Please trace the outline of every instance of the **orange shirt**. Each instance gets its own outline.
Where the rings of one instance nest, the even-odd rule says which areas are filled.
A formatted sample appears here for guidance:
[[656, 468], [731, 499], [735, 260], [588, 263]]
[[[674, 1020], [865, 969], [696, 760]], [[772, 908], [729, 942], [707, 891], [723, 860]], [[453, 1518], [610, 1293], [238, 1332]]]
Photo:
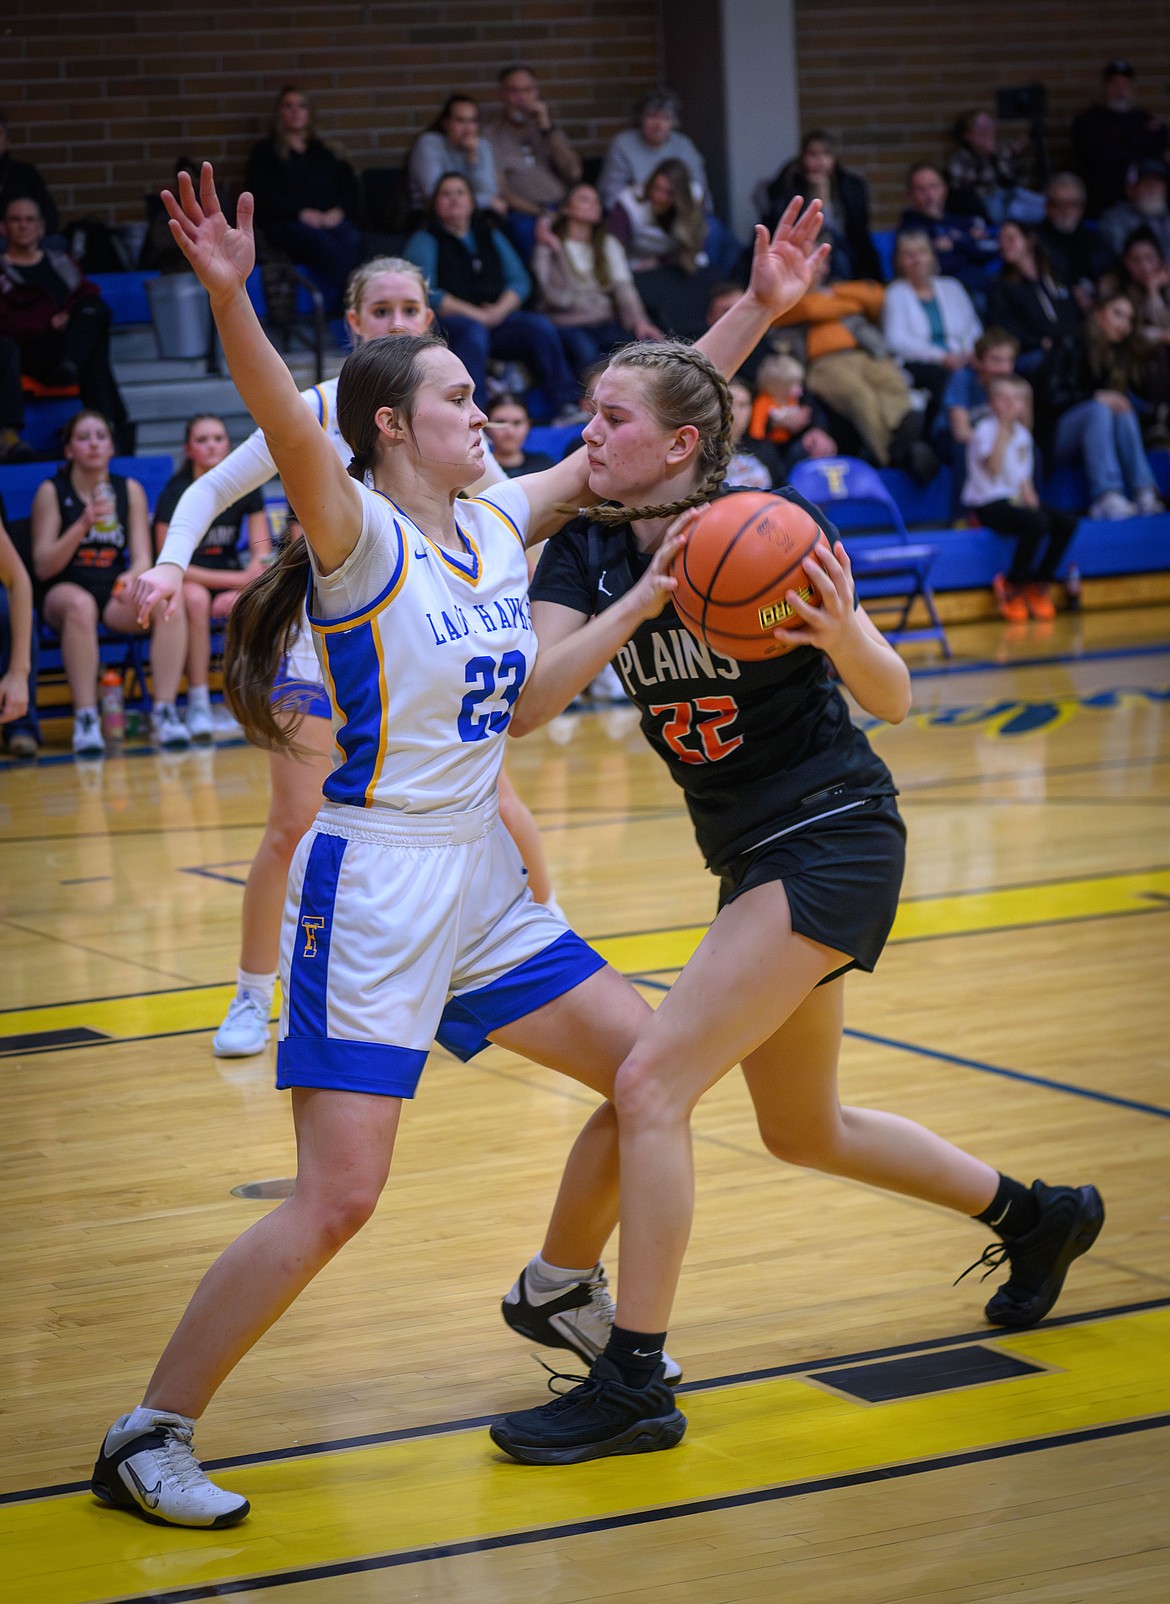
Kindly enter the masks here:
[[807, 359], [810, 363], [821, 357], [837, 351], [857, 348], [858, 343], [841, 319], [860, 314], [875, 322], [879, 319], [884, 299], [884, 286], [872, 281], [842, 281], [809, 292], [777, 320], [775, 326], [807, 324]]

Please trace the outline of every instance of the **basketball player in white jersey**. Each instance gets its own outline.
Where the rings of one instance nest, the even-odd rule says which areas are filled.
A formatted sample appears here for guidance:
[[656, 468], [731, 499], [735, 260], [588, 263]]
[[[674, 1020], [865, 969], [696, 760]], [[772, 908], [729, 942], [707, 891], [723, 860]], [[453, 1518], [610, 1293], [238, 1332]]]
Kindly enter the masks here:
[[[249, 734], [263, 744], [287, 744], [287, 733], [270, 698], [279, 660], [308, 593], [314, 643], [330, 695], [336, 754], [323, 808], [293, 857], [280, 945], [284, 1001], [276, 1079], [291, 1090], [299, 1160], [295, 1193], [231, 1244], [204, 1276], [152, 1376], [144, 1401], [107, 1432], [91, 1483], [98, 1498], [155, 1522], [209, 1528], [233, 1525], [249, 1512], [246, 1498], [211, 1484], [193, 1455], [193, 1426], [228, 1373], [374, 1210], [387, 1176], [403, 1100], [413, 1095], [433, 1038], [466, 1059], [491, 1039], [609, 1095], [618, 1065], [649, 1010], [636, 991], [526, 888], [518, 852], [498, 821], [496, 796], [504, 732], [535, 660], [524, 546], [547, 538], [588, 494], [586, 453], [462, 503], [458, 493], [482, 475], [481, 414], [465, 367], [431, 335], [368, 342], [349, 358], [338, 382], [338, 422], [354, 454], [347, 473], [257, 322], [244, 287], [254, 261], [251, 196], [240, 196], [237, 228], [227, 226], [205, 163], [199, 199], [184, 175], [179, 200], [164, 194], [174, 236], [207, 289], [235, 383], [265, 436], [305, 532], [238, 601], [229, 698]], [[756, 241], [770, 293], [748, 292], [702, 342], [721, 369], [732, 372], [774, 319], [806, 291], [816, 261], [817, 203], [797, 221], [791, 207], [772, 242]], [[573, 1148], [582, 1209], [616, 1181], [590, 1149], [592, 1121]], [[657, 613], [664, 600], [669, 541], [624, 615]]]
[[[277, 965], [281, 909], [293, 851], [315, 816], [334, 753], [329, 702], [307, 627], [293, 636], [276, 686], [296, 751], [269, 750], [270, 798], [264, 833], [249, 871], [243, 898], [241, 940], [236, 992], [212, 1043], [216, 1057], [246, 1057], [262, 1052], [268, 1043]], [[137, 580], [135, 594], [143, 618], [161, 601], [170, 617], [181, 595], [183, 575], [207, 529], [235, 501], [266, 484], [277, 472], [262, 431], [257, 430], [222, 462], [192, 483], [176, 506], [158, 562]], [[364, 264], [351, 275], [346, 290], [346, 322], [355, 345], [391, 334], [423, 334], [433, 322], [426, 280], [416, 265], [401, 258], [381, 257]], [[500, 783], [500, 814], [521, 851], [537, 900], [549, 902], [552, 890], [539, 833], [531, 814], [502, 771]], [[353, 455], [337, 428], [336, 377], [301, 391], [344, 465]], [[484, 470], [474, 489], [482, 489], [505, 478], [495, 461], [485, 446]]]

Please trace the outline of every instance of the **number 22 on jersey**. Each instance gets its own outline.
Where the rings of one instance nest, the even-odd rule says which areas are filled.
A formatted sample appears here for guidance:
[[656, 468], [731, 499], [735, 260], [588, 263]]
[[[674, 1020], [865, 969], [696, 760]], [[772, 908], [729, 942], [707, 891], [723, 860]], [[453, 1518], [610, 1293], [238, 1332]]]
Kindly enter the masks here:
[[693, 702], [681, 702], [653, 705], [649, 710], [653, 716], [666, 716], [662, 737], [675, 755], [684, 763], [693, 764], [719, 761], [744, 743], [744, 735], [738, 734], [728, 739], [721, 732], [734, 723], [739, 711], [736, 701], [728, 696], [699, 697]]

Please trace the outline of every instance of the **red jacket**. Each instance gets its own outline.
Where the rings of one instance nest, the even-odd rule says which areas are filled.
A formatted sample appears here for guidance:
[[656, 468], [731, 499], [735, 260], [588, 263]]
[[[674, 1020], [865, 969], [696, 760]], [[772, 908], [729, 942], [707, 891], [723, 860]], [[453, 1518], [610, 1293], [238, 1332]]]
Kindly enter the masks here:
[[50, 251], [45, 253], [52, 267], [68, 288], [65, 300], [59, 303], [49, 291], [42, 286], [25, 282], [19, 266], [11, 262], [7, 254], [0, 255], [0, 333], [19, 342], [34, 340], [52, 332], [51, 319], [61, 311], [70, 312], [81, 303], [100, 296], [99, 288], [84, 277], [76, 263], [67, 254]]

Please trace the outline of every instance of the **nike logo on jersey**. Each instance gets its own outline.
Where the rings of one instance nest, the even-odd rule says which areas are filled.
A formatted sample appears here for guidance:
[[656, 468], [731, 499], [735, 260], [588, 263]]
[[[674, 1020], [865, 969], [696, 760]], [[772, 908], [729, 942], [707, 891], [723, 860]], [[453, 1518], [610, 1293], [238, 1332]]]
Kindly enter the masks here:
[[130, 1463], [127, 1461], [124, 1467], [129, 1474], [146, 1506], [152, 1510], [157, 1508], [161, 1497], [162, 1484], [161, 1477], [154, 1488], [147, 1488]]
[[413, 551], [413, 556], [417, 559], [425, 560], [428, 555], [426, 548]]

